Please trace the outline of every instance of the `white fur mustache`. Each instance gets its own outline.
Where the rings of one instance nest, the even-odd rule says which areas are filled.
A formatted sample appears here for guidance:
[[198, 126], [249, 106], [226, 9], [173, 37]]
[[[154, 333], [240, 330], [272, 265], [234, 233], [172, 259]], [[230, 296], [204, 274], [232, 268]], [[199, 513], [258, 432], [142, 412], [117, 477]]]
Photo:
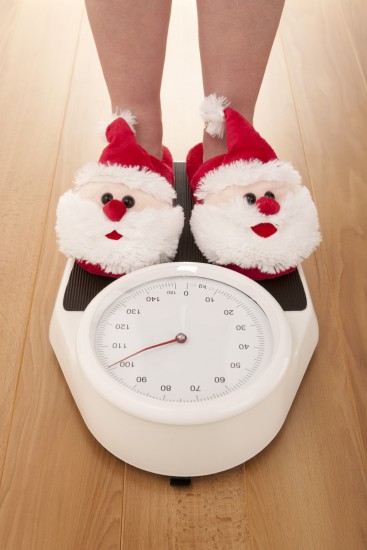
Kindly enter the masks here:
[[[182, 208], [169, 206], [161, 209], [147, 208], [139, 212], [128, 212], [119, 222], [114, 222], [108, 219], [103, 212], [102, 207], [90, 200], [82, 198], [76, 193], [70, 190], [61, 197], [57, 209], [57, 219], [56, 228], [60, 249], [66, 256], [85, 261], [92, 264], [101, 266], [105, 271], [117, 274], [126, 273], [145, 266], [166, 261], [174, 257], [183, 225], [184, 218]], [[114, 230], [124, 237], [116, 241], [105, 237]]]

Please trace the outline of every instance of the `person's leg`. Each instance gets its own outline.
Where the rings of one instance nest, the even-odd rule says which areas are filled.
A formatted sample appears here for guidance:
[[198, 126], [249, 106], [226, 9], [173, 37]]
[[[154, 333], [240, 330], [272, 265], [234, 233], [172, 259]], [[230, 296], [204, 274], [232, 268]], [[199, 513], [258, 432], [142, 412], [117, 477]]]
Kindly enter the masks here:
[[85, 0], [88, 16], [110, 97], [113, 112], [128, 109], [137, 117], [136, 134], [138, 143], [152, 155], [161, 158], [162, 150], [162, 131], [160, 93], [171, 7], [171, 0]]
[[[227, 97], [230, 101], [233, 108], [241, 113], [252, 124], [255, 106], [271, 49], [278, 26], [285, 0], [231, 0], [227, 2], [220, 0], [197, 0], [200, 50], [204, 91], [205, 97], [212, 93]], [[225, 139], [213, 138], [204, 131], [204, 161], [226, 151]]]

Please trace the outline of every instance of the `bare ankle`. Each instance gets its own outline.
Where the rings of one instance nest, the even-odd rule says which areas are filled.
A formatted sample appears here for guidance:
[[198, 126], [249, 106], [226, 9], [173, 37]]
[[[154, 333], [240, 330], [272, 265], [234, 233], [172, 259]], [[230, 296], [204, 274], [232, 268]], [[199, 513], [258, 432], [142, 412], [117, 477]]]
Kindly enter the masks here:
[[204, 162], [210, 159], [215, 157], [226, 153], [227, 149], [225, 137], [221, 139], [217, 137], [213, 137], [205, 132], [204, 131], [203, 140], [203, 160]]
[[152, 117], [142, 115], [137, 117], [137, 124], [135, 127], [137, 143], [151, 155], [159, 159], [162, 159], [162, 142], [163, 132], [162, 123], [160, 115]]

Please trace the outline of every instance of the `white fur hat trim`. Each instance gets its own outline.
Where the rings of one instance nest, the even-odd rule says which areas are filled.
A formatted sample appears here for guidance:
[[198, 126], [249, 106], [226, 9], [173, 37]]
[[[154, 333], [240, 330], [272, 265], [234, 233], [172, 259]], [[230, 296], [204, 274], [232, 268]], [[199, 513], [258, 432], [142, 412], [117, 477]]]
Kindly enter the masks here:
[[208, 194], [217, 192], [232, 186], [243, 186], [262, 181], [272, 181], [289, 183], [293, 185], [301, 185], [301, 175], [294, 169], [290, 163], [275, 160], [264, 163], [256, 159], [251, 161], [247, 161], [239, 160], [229, 164], [223, 165], [209, 172], [201, 179], [195, 192], [196, 199], [203, 200]]
[[79, 188], [89, 183], [106, 183], [110, 182], [123, 184], [133, 189], [139, 189], [153, 195], [155, 198], [169, 202], [176, 198], [176, 193], [172, 185], [161, 175], [146, 168], [138, 166], [124, 166], [116, 164], [88, 163], [77, 172], [74, 178], [75, 187]]

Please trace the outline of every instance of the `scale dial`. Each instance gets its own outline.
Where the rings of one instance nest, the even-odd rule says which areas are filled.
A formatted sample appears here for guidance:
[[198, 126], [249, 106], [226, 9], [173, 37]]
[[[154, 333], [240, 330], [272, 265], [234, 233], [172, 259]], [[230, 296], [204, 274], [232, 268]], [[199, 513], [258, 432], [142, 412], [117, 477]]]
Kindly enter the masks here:
[[115, 405], [136, 416], [158, 422], [184, 424], [207, 423], [238, 414], [245, 408], [252, 406], [276, 385], [284, 374], [291, 355], [291, 340], [288, 325], [283, 312], [275, 300], [255, 282], [223, 268], [204, 264], [184, 263], [172, 263], [143, 269], [122, 278], [110, 285], [88, 307], [83, 317], [77, 340], [77, 351], [82, 370], [98, 392]]
[[254, 382], [268, 364], [273, 350], [273, 340], [269, 321], [261, 308], [248, 295], [229, 285], [203, 277], [183, 275], [179, 277], [164, 277], [157, 281], [147, 282], [125, 293], [111, 304], [102, 314], [95, 333], [95, 352], [105, 372], [118, 383], [136, 393], [156, 400], [186, 403], [218, 399]]

